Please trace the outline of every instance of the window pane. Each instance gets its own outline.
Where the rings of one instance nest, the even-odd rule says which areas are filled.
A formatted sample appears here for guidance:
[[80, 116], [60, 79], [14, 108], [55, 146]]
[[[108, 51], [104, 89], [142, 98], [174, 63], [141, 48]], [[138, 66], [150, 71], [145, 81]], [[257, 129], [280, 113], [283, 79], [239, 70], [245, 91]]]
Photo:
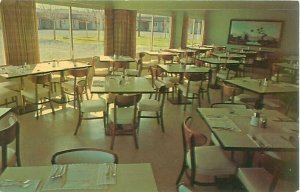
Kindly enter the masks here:
[[[170, 17], [154, 15], [140, 14], [139, 12], [137, 15], [137, 31], [136, 46], [137, 52], [153, 49], [153, 50], [157, 50], [167, 48], [169, 47], [170, 37]], [[153, 27], [153, 43], [152, 40], [152, 25]], [[152, 24], [152, 18], [154, 22]]]
[[74, 58], [85, 58], [103, 54], [104, 52], [103, 47], [104, 41], [103, 37], [104, 37], [103, 33], [104, 33], [103, 29], [104, 19], [104, 10], [98, 10], [83, 8], [72, 8], [72, 12], [73, 34]]
[[38, 27], [39, 40], [40, 58], [41, 61], [46, 61], [54, 59], [70, 59], [70, 46], [69, 23], [69, 8], [64, 6], [58, 6], [42, 4], [36, 4], [37, 9]]
[[[4, 65], [6, 64], [5, 57], [4, 46], [3, 37], [3, 33], [1, 19], [0, 20], [0, 65]], [[1, 12], [0, 14], [1, 16]]]
[[204, 24], [203, 20], [197, 19], [189, 19], [188, 32], [187, 46], [188, 45], [198, 44], [202, 45], [203, 39], [203, 24]]
[[156, 50], [162, 49], [169, 48], [170, 42], [170, 17], [162, 16], [154, 16], [154, 34], [153, 49]]

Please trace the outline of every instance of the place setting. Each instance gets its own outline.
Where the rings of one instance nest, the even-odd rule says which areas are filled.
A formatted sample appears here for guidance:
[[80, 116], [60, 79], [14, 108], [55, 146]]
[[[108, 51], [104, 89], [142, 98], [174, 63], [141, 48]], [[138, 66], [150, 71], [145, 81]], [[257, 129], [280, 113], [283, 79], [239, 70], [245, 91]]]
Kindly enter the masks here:
[[112, 163], [105, 163], [103, 164], [79, 164], [57, 165], [53, 165], [51, 171], [47, 180], [41, 191], [45, 191], [68, 190], [82, 190], [89, 189], [91, 190], [104, 189], [112, 185], [116, 184], [117, 180], [117, 168], [116, 164]]

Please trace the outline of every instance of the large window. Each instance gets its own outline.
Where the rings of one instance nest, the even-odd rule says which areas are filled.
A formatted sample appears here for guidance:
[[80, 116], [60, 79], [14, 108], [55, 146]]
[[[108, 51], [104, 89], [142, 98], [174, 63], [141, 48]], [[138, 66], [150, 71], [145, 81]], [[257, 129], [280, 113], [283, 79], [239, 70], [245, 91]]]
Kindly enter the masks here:
[[[41, 4], [37, 4], [38, 30], [39, 36], [40, 58], [41, 61], [46, 61], [54, 59], [58, 59], [85, 58], [91, 57], [97, 55], [103, 54], [103, 11], [83, 8], [71, 8], [64, 6], [60, 6]], [[72, 23], [72, 26], [69, 24]]]
[[[1, 19], [0, 20], [0, 66], [3, 65], [7, 64], [6, 63], [5, 58], [4, 46], [3, 37], [3, 33]], [[1, 16], [1, 11], [0, 14]]]
[[138, 13], [137, 16], [137, 33], [136, 46], [137, 52], [138, 52], [146, 50], [157, 50], [161, 49], [168, 48], [170, 43], [170, 34], [171, 18], [166, 16], [150, 15]]
[[204, 21], [200, 19], [189, 19], [188, 32], [188, 34], [187, 45], [191, 45], [198, 44], [202, 45], [203, 41], [204, 23]]

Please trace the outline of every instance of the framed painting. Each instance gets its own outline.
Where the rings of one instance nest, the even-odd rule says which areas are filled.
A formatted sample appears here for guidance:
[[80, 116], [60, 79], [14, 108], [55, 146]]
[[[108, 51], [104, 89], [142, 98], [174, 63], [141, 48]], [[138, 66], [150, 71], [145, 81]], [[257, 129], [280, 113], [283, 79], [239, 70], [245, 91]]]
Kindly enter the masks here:
[[251, 46], [255, 46], [275, 48], [279, 48], [280, 46], [281, 37], [283, 28], [283, 21], [256, 20], [244, 20], [232, 19], [230, 23], [229, 33], [228, 38], [228, 43], [231, 44]]

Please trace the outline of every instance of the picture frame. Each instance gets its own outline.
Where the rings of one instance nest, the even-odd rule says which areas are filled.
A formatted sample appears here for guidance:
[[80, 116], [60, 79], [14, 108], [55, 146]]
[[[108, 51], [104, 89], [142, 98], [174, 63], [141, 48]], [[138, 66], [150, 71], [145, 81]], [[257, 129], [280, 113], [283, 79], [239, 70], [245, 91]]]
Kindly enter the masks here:
[[279, 48], [280, 46], [281, 39], [284, 22], [283, 21], [263, 20], [249, 20], [235, 19], [231, 19], [230, 24], [228, 39], [228, 44], [242, 45], [247, 46], [256, 46], [274, 48]]

